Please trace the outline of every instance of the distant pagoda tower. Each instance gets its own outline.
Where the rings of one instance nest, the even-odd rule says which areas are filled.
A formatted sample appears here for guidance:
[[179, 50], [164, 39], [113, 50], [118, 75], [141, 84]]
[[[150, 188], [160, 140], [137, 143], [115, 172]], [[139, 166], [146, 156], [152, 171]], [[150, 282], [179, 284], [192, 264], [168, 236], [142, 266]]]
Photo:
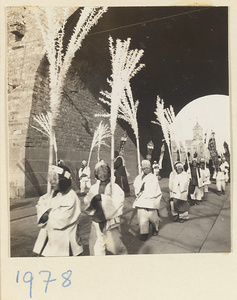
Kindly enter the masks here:
[[197, 122], [193, 129], [193, 140], [198, 141], [203, 140], [203, 131], [202, 127], [197, 123], [199, 122]]

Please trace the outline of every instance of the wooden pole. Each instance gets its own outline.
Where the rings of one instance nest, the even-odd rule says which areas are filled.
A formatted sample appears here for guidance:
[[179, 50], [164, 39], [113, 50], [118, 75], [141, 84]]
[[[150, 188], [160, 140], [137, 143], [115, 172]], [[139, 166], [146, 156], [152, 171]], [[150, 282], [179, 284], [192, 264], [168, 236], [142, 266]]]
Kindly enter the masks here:
[[87, 166], [89, 167], [91, 157], [92, 151], [92, 147], [90, 150]]
[[136, 137], [137, 152], [137, 157], [138, 169], [138, 173], [140, 176], [141, 172], [141, 165], [140, 154], [140, 150], [139, 139], [140, 138]]
[[[53, 160], [54, 146], [54, 129], [51, 123], [50, 125], [50, 130], [49, 147], [49, 156], [48, 173], [49, 176], [50, 171], [53, 164]], [[51, 192], [51, 184], [49, 178], [49, 177], [48, 175], [47, 186], [47, 192], [49, 196]]]
[[55, 150], [55, 160], [57, 166], [58, 161], [58, 157], [57, 150]]
[[171, 163], [172, 171], [174, 171], [174, 169], [172, 157], [170, 148], [168, 144], [167, 145], [169, 154]]
[[115, 179], [114, 172], [114, 133], [112, 133], [111, 136], [111, 187], [112, 191], [111, 192], [113, 196], [113, 192], [114, 188], [113, 189]]
[[99, 162], [100, 158], [100, 144], [98, 145], [97, 154], [97, 162]]

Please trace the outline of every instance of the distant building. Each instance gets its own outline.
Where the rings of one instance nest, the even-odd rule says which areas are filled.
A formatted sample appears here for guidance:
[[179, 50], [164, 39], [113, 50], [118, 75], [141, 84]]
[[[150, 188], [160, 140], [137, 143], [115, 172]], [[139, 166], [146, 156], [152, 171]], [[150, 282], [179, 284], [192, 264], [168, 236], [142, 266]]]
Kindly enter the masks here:
[[[209, 159], [209, 153], [204, 149], [206, 148], [204, 144], [203, 131], [202, 127], [197, 122], [193, 129], [193, 139], [191, 140], [185, 140], [187, 151], [190, 155], [190, 161], [193, 157], [204, 158]], [[175, 141], [173, 139], [171, 142], [171, 149], [173, 162], [179, 160], [184, 163], [186, 159], [186, 154], [184, 149], [182, 145], [181, 147], [181, 151], [179, 151]]]

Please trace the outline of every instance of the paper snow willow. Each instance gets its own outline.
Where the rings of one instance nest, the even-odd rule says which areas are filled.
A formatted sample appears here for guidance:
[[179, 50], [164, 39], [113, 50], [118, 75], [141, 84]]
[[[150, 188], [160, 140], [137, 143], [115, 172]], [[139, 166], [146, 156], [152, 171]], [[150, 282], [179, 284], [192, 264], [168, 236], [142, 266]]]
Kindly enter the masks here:
[[181, 145], [182, 145], [185, 152], [188, 166], [189, 168], [189, 161], [187, 153], [187, 149], [185, 141], [179, 128], [177, 128], [176, 119], [173, 107], [168, 108], [164, 108], [164, 102], [158, 95], [157, 97], [157, 105], [155, 113], [157, 118], [157, 122], [152, 122], [161, 126], [162, 130], [168, 149], [172, 168], [173, 171], [174, 169], [173, 162], [171, 152], [171, 140], [175, 141], [179, 153], [179, 157], [181, 157]]
[[180, 159], [181, 157], [181, 147], [182, 145], [185, 153], [188, 166], [188, 168], [190, 168], [188, 155], [187, 152], [188, 152], [187, 149], [184, 137], [183, 137], [179, 127], [177, 127], [176, 119], [173, 107], [171, 105], [170, 108], [166, 108], [164, 111], [165, 116], [169, 124], [170, 139], [175, 141], [179, 154]]
[[170, 139], [170, 128], [168, 120], [167, 120], [165, 111], [164, 106], [164, 102], [158, 95], [157, 97], [156, 108], [155, 112], [154, 112], [156, 116], [157, 122], [153, 122], [155, 121], [152, 122], [161, 126], [164, 138], [167, 145], [168, 150], [170, 158], [172, 170], [174, 170], [174, 169], [171, 152], [170, 147], [171, 140]]
[[107, 143], [106, 145], [105, 139], [111, 137], [110, 130], [109, 126], [107, 124], [103, 124], [103, 122], [101, 121], [98, 126], [94, 134], [90, 150], [88, 161], [88, 167], [90, 162], [92, 152], [95, 147], [97, 147], [97, 160], [99, 163], [100, 157], [100, 149], [101, 145], [104, 145], [108, 147], [110, 146]]
[[[143, 50], [129, 50], [129, 47], [131, 39], [129, 38], [123, 42], [117, 38], [116, 43], [114, 47], [112, 37], [109, 37], [109, 46], [111, 58], [112, 67], [112, 71], [111, 78], [108, 82], [111, 88], [111, 92], [106, 91], [100, 93], [106, 98], [99, 98], [102, 102], [110, 106], [110, 114], [108, 115], [110, 118], [111, 140], [111, 166], [112, 182], [114, 182], [114, 136], [116, 125], [117, 119], [118, 117], [123, 118], [131, 125], [137, 137], [138, 137], [138, 127], [136, 121], [136, 117], [138, 102], [134, 103], [132, 98], [132, 94], [130, 85], [129, 81], [136, 73], [140, 71], [144, 64], [138, 64], [140, 59], [143, 54]], [[128, 110], [126, 113], [126, 108]]]
[[[37, 116], [34, 116], [34, 120], [40, 125], [40, 128], [32, 125], [29, 125], [33, 128], [37, 130], [48, 137], [49, 139], [50, 137], [50, 123], [51, 113], [47, 112], [47, 114], [45, 115], [42, 113]], [[57, 153], [57, 146], [55, 132], [53, 132], [53, 144], [55, 152], [55, 155], [56, 165], [58, 160]]]
[[140, 155], [139, 135], [139, 131], [137, 119], [137, 113], [139, 102], [137, 99], [134, 103], [131, 87], [129, 83], [125, 90], [124, 95], [121, 100], [121, 103], [119, 109], [118, 118], [120, 118], [124, 120], [130, 125], [133, 130], [136, 139], [137, 153], [137, 157], [138, 173], [141, 174]]
[[[93, 26], [97, 23], [99, 19], [107, 9], [106, 7], [88, 8], [84, 8], [81, 12], [80, 18], [75, 26], [71, 38], [64, 52], [63, 41], [65, 30], [66, 21], [68, 16], [68, 9], [63, 8], [63, 16], [61, 20], [57, 22], [57, 18], [55, 8], [51, 7], [45, 7], [45, 15], [43, 18], [39, 16], [39, 8], [35, 9], [36, 13], [35, 16], [43, 37], [46, 55], [49, 62], [49, 76], [50, 98], [50, 110], [52, 114], [52, 118], [50, 120], [50, 140], [49, 163], [49, 168], [51, 167], [53, 158], [53, 139], [56, 123], [56, 119], [60, 111], [60, 98], [65, 78], [74, 56], [76, 52], [81, 46], [83, 40]], [[51, 188], [49, 181], [47, 191], [50, 192]], [[44, 23], [40, 21], [44, 19]]]

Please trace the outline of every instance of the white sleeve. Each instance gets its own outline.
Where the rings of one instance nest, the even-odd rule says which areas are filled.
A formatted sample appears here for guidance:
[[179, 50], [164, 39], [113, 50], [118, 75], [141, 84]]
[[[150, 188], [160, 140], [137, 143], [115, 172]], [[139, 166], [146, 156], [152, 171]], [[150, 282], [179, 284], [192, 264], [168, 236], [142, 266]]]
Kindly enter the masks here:
[[169, 190], [172, 191], [173, 191], [174, 178], [174, 174], [173, 170], [170, 174], [169, 179]]
[[114, 184], [113, 198], [111, 195], [112, 194], [101, 194], [102, 202], [102, 207], [106, 220], [111, 219], [122, 215], [123, 211], [124, 201], [124, 193], [122, 189], [116, 184]]
[[44, 213], [49, 209], [50, 209], [50, 206], [52, 198], [52, 194], [50, 195], [46, 194], [40, 197], [38, 202], [36, 206], [37, 216], [37, 222], [38, 224], [40, 220]]
[[181, 177], [179, 182], [180, 192], [182, 193], [188, 191], [188, 188], [190, 180], [188, 174], [185, 172], [183, 176]]
[[[63, 195], [64, 199], [59, 206], [51, 210], [49, 214], [48, 225], [49, 226], [54, 229], [63, 229], [71, 224], [75, 223], [77, 220], [81, 211], [80, 206], [80, 201], [77, 196], [75, 192], [73, 191], [75, 193], [69, 193], [65, 195]], [[57, 200], [57, 195], [55, 198], [56, 202]]]
[[147, 180], [145, 182], [145, 188], [143, 194], [144, 197], [147, 198], [154, 198], [160, 196], [161, 196], [161, 191], [158, 180], [157, 180], [156, 176], [152, 174], [152, 176], [149, 176], [149, 181], [147, 177]]
[[135, 196], [136, 195], [140, 192], [141, 187], [143, 183], [142, 179], [141, 181], [141, 176], [139, 175], [135, 178], [134, 182], [133, 186], [134, 185]]
[[99, 187], [98, 183], [93, 184], [90, 188], [89, 191], [85, 197], [84, 198], [84, 202], [86, 205], [90, 205], [90, 203], [93, 197], [98, 194]]
[[90, 169], [88, 166], [83, 170], [83, 173], [87, 175], [88, 179], [90, 176], [90, 172], [91, 174]]

